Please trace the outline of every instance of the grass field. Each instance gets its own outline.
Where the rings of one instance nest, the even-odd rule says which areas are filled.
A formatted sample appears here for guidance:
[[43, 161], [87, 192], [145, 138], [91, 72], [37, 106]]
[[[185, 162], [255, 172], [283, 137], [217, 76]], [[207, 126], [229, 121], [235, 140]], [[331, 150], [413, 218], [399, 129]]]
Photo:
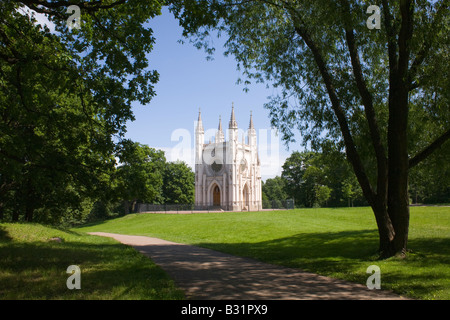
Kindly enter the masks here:
[[[85, 300], [140, 299], [183, 299], [183, 293], [175, 287], [173, 282], [162, 269], [155, 265], [152, 261], [128, 246], [122, 245], [111, 239], [87, 235], [83, 233], [59, 230], [37, 224], [4, 223], [0, 225], [0, 299], [16, 300], [79, 299]], [[66, 283], [69, 276], [66, 272], [69, 265], [78, 265], [81, 270], [81, 289], [68, 290]], [[59, 237], [64, 240], [60, 243], [47, 240], [54, 237]]]
[[186, 215], [166, 214], [134, 214], [76, 229], [79, 232], [99, 231], [128, 234], [153, 236], [172, 241], [196, 245], [237, 255], [249, 257], [275, 264], [298, 268], [321, 274], [364, 284], [369, 276], [366, 272], [367, 267], [374, 264], [381, 268], [381, 287], [411, 297], [421, 299], [450, 299], [450, 207], [411, 207], [409, 246], [410, 252], [405, 259], [396, 257], [381, 261], [377, 261], [378, 234], [372, 211], [368, 208], [306, 209], [249, 213], [202, 213]]
[[[85, 232], [96, 231], [153, 236], [168, 240], [196, 245], [247, 257], [365, 284], [368, 276], [366, 272], [367, 267], [374, 264], [381, 268], [381, 287], [411, 297], [421, 299], [450, 299], [450, 207], [412, 207], [411, 212], [409, 247], [412, 251], [406, 258], [393, 258], [381, 261], [376, 260], [378, 236], [372, 212], [367, 208], [313, 209], [249, 213], [203, 213], [186, 215], [164, 214], [134, 214], [64, 231], [36, 224], [0, 224], [0, 299], [182, 299], [183, 295], [163, 271], [150, 260], [133, 249], [108, 238], [89, 236]], [[69, 290], [66, 286], [67, 275], [66, 270], [69, 265], [78, 265], [81, 269], [81, 290]], [[47, 240], [53, 237], [61, 237], [64, 241], [60, 243]]]

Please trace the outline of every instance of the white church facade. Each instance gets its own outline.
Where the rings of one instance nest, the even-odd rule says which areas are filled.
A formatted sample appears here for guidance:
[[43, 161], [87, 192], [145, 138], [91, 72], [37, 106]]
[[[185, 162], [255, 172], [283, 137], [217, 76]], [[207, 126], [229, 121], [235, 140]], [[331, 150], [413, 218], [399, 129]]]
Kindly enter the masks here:
[[262, 209], [261, 173], [258, 152], [256, 131], [253, 125], [252, 115], [250, 115], [250, 121], [247, 133], [247, 144], [243, 136], [240, 143], [238, 135], [239, 132], [234, 111], [233, 105], [226, 138], [222, 128], [221, 120], [219, 117], [219, 125], [213, 142], [206, 143], [200, 110], [195, 133], [195, 206], [199, 208], [212, 207], [232, 211], [257, 211]]

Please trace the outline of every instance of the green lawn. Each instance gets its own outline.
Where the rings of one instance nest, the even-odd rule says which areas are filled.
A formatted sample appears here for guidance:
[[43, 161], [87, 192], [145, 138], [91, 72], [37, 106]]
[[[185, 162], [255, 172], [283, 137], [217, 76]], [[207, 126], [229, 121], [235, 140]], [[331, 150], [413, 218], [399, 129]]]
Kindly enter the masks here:
[[[122, 245], [111, 239], [87, 235], [76, 231], [63, 231], [36, 224], [0, 223], [0, 299], [18, 300], [47, 299], [76, 299], [91, 300], [104, 299], [108, 300], [115, 299], [125, 300], [130, 299], [183, 299], [183, 293], [175, 287], [173, 282], [162, 269], [155, 265], [152, 261], [128, 246]], [[69, 265], [78, 265], [80, 269], [81, 289], [68, 290], [66, 283], [69, 276], [66, 272]], [[53, 237], [59, 237], [64, 240], [60, 243], [47, 240]]]
[[365, 284], [368, 276], [366, 272], [367, 267], [374, 264], [381, 268], [381, 289], [390, 289], [400, 294], [419, 299], [450, 299], [450, 207], [411, 207], [409, 246], [410, 252], [406, 258], [392, 258], [377, 262], [378, 235], [373, 215], [369, 208], [310, 209], [300, 209], [288, 211], [274, 211], [251, 213], [203, 213], [186, 215], [166, 214], [134, 214], [76, 229], [78, 232], [101, 231], [128, 234], [153, 236], [172, 241], [197, 245], [242, 256], [250, 257], [271, 263], [294, 267], [321, 274]]

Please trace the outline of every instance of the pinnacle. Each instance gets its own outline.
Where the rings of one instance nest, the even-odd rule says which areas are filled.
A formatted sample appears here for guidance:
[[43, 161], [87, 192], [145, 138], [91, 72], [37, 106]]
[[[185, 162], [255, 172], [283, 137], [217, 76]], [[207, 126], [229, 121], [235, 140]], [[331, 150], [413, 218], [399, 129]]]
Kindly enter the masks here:
[[222, 132], [223, 130], [222, 129], [221, 116], [219, 116], [219, 122], [218, 131]]
[[201, 111], [199, 107], [199, 113], [197, 127], [197, 131], [198, 131], [201, 132], [199, 131], [203, 132], [203, 128], [201, 116]]
[[229, 128], [232, 129], [236, 129], [238, 128], [237, 123], [235, 118], [234, 107], [234, 103], [232, 103], [232, 111], [230, 120], [229, 124]]
[[249, 129], [254, 129], [253, 121], [252, 116], [252, 111], [250, 111], [250, 118]]

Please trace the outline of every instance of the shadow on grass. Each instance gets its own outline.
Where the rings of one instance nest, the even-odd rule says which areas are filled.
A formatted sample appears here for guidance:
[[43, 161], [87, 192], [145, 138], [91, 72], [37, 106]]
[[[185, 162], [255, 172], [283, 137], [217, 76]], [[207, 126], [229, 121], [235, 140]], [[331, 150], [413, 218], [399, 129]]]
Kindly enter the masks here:
[[[181, 299], [183, 294], [173, 289], [173, 285], [168, 276], [149, 259], [130, 247], [110, 242], [93, 243], [74, 241], [60, 243], [40, 242], [29, 243], [5, 241], [0, 246], [0, 299]], [[368, 275], [364, 271], [371, 264], [379, 264], [375, 262], [378, 243], [378, 233], [376, 229], [318, 233], [302, 233], [287, 237], [253, 243], [201, 243], [196, 245], [211, 249], [258, 260], [331, 276], [339, 274], [348, 280], [365, 284]], [[450, 238], [431, 238], [411, 239], [410, 246], [414, 252], [407, 259], [382, 262], [383, 285], [388, 284], [398, 292], [420, 297], [424, 296], [433, 297], [437, 291], [446, 291], [448, 296], [448, 274]], [[66, 272], [67, 267], [74, 264], [81, 268], [81, 290], [67, 290], [66, 281], [69, 276]], [[6, 231], [0, 228], [0, 238], [10, 239]]]
[[112, 216], [112, 217], [95, 220], [90, 221], [82, 223], [82, 224], [75, 225], [70, 227], [70, 229], [74, 229], [75, 230], [81, 228], [97, 226], [104, 224], [113, 220], [121, 218], [126, 217], [126, 215], [124, 216], [116, 215], [118, 216]]
[[333, 272], [337, 264], [348, 264], [348, 268], [355, 262], [362, 260], [372, 260], [376, 255], [378, 240], [378, 232], [375, 230], [359, 230], [355, 231], [349, 231], [318, 233], [304, 233], [278, 239], [254, 243], [203, 243], [198, 245], [215, 250], [257, 259], [270, 263], [279, 264], [290, 267], [297, 267], [306, 270], [318, 270], [324, 272]]
[[[162, 269], [157, 266], [149, 259], [127, 246], [120, 244], [93, 244], [81, 242], [49, 243], [45, 242], [25, 243], [10, 243], [0, 246], [0, 281], [2, 285], [0, 289], [0, 299], [182, 299], [182, 293], [175, 288], [172, 281]], [[71, 274], [66, 273], [67, 267], [71, 265], [78, 265], [81, 270], [81, 290], [68, 290], [66, 283], [67, 279]]]
[[333, 277], [337, 277], [363, 284], [367, 281], [366, 267], [373, 264], [381, 266], [383, 286], [399, 293], [418, 298], [436, 299], [449, 299], [450, 271], [448, 267], [450, 263], [450, 238], [419, 238], [411, 239], [409, 246], [412, 251], [404, 259], [395, 257], [385, 260], [378, 260], [378, 230], [366, 230], [299, 234], [289, 237], [254, 243], [201, 243], [200, 246], [219, 251], [251, 258], [266, 262], [300, 269]]
[[11, 241], [12, 239], [9, 234], [6, 228], [0, 225], [0, 242], [3, 241]]
[[[378, 257], [377, 253], [379, 237], [376, 229], [361, 230], [319, 233], [302, 233], [287, 237], [265, 241], [252, 243], [245, 242], [241, 243], [200, 243], [199, 246], [206, 247], [211, 249], [240, 255], [250, 257], [256, 257], [272, 263], [294, 261], [298, 259], [326, 259], [335, 260], [344, 259], [367, 260], [376, 260]], [[420, 238], [410, 239], [408, 246], [414, 254], [430, 256], [436, 255], [444, 258], [450, 259], [450, 238], [441, 237], [443, 238]]]

